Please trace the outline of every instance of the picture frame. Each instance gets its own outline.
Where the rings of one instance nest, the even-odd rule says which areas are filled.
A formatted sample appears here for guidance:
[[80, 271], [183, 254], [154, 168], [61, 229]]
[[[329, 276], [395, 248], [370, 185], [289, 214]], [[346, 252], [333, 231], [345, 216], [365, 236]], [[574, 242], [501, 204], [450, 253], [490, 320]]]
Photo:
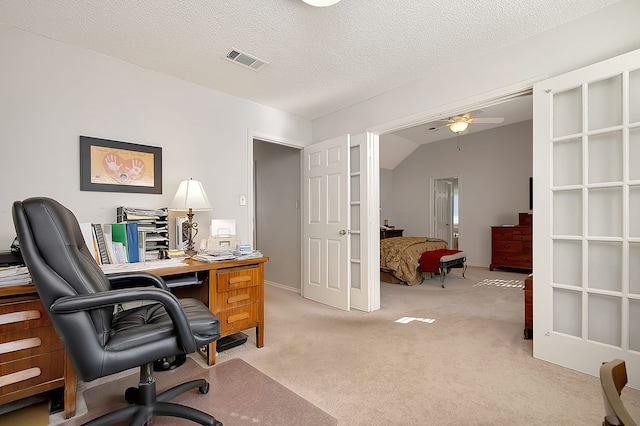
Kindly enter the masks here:
[[80, 191], [120, 192], [162, 194], [162, 148], [158, 147], [91, 137], [87, 136], [80, 136]]

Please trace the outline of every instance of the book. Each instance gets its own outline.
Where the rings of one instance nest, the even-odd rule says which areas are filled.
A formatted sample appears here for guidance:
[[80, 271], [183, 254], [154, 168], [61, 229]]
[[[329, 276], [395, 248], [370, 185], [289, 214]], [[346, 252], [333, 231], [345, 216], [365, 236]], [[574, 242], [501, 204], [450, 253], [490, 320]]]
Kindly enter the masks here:
[[85, 244], [89, 251], [93, 256], [97, 263], [100, 264], [100, 259], [94, 235], [93, 229], [91, 223], [79, 223], [80, 229], [84, 239]]
[[98, 224], [92, 224], [93, 231], [95, 236], [100, 262], [100, 264], [107, 264], [111, 263], [109, 258], [108, 249], [104, 238], [102, 225]]

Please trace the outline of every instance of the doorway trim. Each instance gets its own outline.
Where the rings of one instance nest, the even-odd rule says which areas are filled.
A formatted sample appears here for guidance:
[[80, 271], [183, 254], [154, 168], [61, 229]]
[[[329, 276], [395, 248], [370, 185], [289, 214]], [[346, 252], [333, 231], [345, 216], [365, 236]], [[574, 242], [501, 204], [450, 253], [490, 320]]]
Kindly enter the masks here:
[[[367, 138], [373, 140], [372, 154], [379, 157], [379, 136], [452, 116], [464, 110], [477, 110], [500, 104], [519, 97], [533, 94], [533, 84], [543, 80], [548, 77], [544, 75], [533, 78], [454, 102], [446, 104], [427, 110], [366, 128]], [[375, 235], [371, 234], [369, 251], [370, 259], [378, 259], [376, 264], [371, 263], [371, 270], [375, 269], [379, 276], [379, 255], [380, 245], [379, 234]], [[371, 172], [370, 203], [379, 199], [380, 176], [379, 167]], [[380, 280], [374, 280], [375, 291], [380, 295]], [[377, 205], [368, 207], [378, 209], [379, 201]], [[375, 232], [372, 227], [371, 233]]]
[[[255, 247], [256, 228], [255, 201], [255, 192], [254, 155], [253, 144], [255, 139], [265, 142], [295, 148], [301, 151], [307, 144], [280, 136], [272, 135], [254, 131], [249, 128], [247, 136], [247, 157], [248, 161], [247, 168], [248, 177], [247, 194], [247, 215], [248, 233], [251, 237], [253, 246]], [[298, 197], [301, 201], [302, 192]], [[300, 278], [302, 280], [302, 271]], [[302, 166], [302, 158], [301, 160], [301, 168]], [[303, 232], [301, 227], [300, 232]]]

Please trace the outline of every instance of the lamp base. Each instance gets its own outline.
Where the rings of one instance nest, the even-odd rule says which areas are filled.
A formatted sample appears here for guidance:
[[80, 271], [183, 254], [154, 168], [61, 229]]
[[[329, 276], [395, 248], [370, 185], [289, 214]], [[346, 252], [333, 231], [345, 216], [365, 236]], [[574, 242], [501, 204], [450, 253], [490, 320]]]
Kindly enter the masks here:
[[186, 254], [190, 257], [192, 257], [197, 254], [197, 251], [192, 249], [187, 249], [186, 251], [185, 249], [185, 254]]

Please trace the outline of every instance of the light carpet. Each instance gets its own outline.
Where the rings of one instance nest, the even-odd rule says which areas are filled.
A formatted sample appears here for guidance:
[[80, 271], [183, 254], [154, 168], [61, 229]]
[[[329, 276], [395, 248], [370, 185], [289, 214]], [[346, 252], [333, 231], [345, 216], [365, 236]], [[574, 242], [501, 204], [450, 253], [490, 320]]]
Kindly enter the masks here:
[[[338, 424], [336, 419], [237, 357], [209, 368], [203, 368], [189, 357], [185, 364], [176, 369], [155, 374], [159, 392], [176, 384], [196, 378], [204, 378], [210, 382], [210, 390], [208, 394], [202, 395], [195, 389], [179, 396], [171, 401], [199, 409], [213, 415], [226, 426], [259, 425], [269, 426], [286, 425], [316, 425], [328, 426]], [[124, 392], [127, 387], [136, 386], [139, 375], [133, 374], [128, 376], [87, 389], [83, 393], [87, 406], [88, 413], [73, 418], [60, 424], [66, 426], [76, 426], [125, 405]], [[153, 420], [154, 425], [194, 424], [185, 420], [168, 417], [158, 417]]]

